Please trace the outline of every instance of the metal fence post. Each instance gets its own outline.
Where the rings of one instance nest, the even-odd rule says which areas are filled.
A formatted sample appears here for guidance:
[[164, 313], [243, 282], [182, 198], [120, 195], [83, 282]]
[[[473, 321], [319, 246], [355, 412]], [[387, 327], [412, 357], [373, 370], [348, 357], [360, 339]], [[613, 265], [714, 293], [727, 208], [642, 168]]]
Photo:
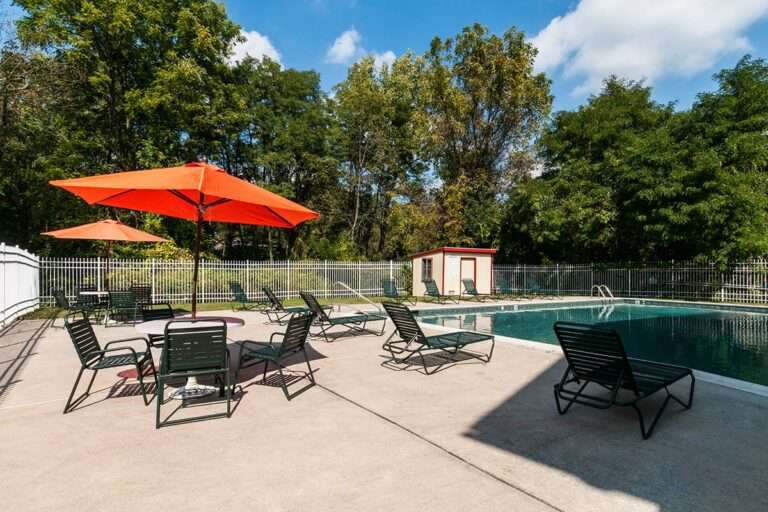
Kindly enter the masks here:
[[291, 281], [290, 276], [291, 278], [290, 260], [286, 260], [286, 299], [290, 299], [291, 295]]
[[153, 257], [150, 262], [150, 271], [151, 287], [150, 302], [154, 304], [155, 303], [155, 299], [156, 293], [155, 295], [156, 277], [156, 267], [155, 260]]
[[329, 294], [328, 293], [328, 259], [324, 260], [324, 298], [328, 298]]
[[556, 266], [556, 272], [557, 292], [558, 297], [560, 294], [560, 280], [559, 263], [557, 263]]
[[631, 288], [632, 278], [631, 280], [632, 275], [632, 271], [631, 267], [629, 267], [627, 268], [628, 280], [628, 290], [627, 294], [630, 298], [632, 294], [631, 292]]
[[101, 257], [97, 257], [97, 289], [98, 291], [102, 291], [102, 274]]

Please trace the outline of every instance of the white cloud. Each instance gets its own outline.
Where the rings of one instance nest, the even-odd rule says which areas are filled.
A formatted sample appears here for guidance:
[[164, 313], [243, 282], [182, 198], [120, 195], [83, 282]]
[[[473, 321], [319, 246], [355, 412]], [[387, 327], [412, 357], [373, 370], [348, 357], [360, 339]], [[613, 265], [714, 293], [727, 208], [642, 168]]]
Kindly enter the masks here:
[[381, 69], [384, 65], [391, 66], [396, 59], [395, 53], [389, 50], [382, 53], [378, 53], [374, 52], [371, 54], [374, 59], [374, 64], [377, 69]]
[[256, 59], [260, 59], [265, 55], [275, 62], [280, 63], [281, 56], [277, 49], [273, 46], [268, 37], [263, 35], [256, 31], [246, 31], [242, 30], [241, 35], [246, 39], [242, 42], [236, 43], [233, 47], [230, 62], [234, 63], [242, 61], [246, 56], [250, 56]]
[[557, 17], [530, 41], [540, 50], [535, 64], [537, 70], [551, 72], [560, 71], [565, 78], [582, 80], [573, 91], [574, 96], [598, 91], [603, 79], [612, 74], [636, 80], [644, 79], [650, 82], [667, 75], [689, 76], [711, 68], [722, 56], [735, 52], [747, 52], [751, 46], [743, 33], [750, 25], [768, 13], [768, 0], [581, 0], [574, 10], [561, 17]]
[[340, 64], [348, 62], [355, 58], [363, 50], [360, 46], [362, 38], [360, 34], [354, 28], [345, 31], [337, 38], [327, 52], [326, 57], [329, 62]]

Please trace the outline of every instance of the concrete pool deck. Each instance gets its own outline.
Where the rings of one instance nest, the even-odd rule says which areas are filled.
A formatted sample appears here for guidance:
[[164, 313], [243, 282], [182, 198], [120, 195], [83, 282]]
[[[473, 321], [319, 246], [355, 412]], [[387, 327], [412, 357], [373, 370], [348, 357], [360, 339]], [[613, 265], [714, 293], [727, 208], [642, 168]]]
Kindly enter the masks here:
[[[398, 372], [383, 366], [382, 336], [343, 337], [332, 343], [312, 340], [310, 354], [318, 385], [287, 401], [273, 379], [260, 385], [260, 367], [241, 374], [239, 401], [232, 417], [154, 429], [154, 402], [146, 408], [131, 381], [122, 384], [115, 371], [101, 371], [93, 388], [99, 390], [77, 410], [64, 416], [61, 411], [80, 364], [63, 328], [49, 328], [36, 340], [42, 321], [24, 321], [0, 337], [0, 347], [29, 347], [10, 387], [0, 390], [0, 468], [3, 509], [11, 511], [51, 510], [62, 511], [162, 509], [187, 510], [457, 510], [679, 511], [768, 510], [768, 449], [764, 441], [768, 426], [768, 399], [708, 382], [699, 382], [691, 411], [668, 410], [650, 441], [642, 441], [634, 412], [616, 409], [604, 411], [575, 407], [565, 417], [556, 414], [551, 390], [564, 368], [559, 350], [542, 350], [514, 343], [497, 343], [492, 363], [460, 362], [427, 377], [415, 366]], [[229, 332], [233, 339], [264, 339], [281, 327], [267, 324], [259, 313], [236, 313], [247, 321], [244, 328]], [[102, 342], [136, 335], [132, 326], [108, 328], [95, 327]], [[290, 391], [299, 391], [307, 381], [296, 381]], [[221, 404], [209, 404], [205, 410], [221, 410]]]

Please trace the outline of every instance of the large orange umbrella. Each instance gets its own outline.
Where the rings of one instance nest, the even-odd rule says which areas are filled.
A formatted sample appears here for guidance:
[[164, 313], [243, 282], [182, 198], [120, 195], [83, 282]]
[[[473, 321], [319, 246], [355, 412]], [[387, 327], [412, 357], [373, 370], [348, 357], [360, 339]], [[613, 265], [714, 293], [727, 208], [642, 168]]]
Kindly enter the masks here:
[[101, 221], [48, 232], [41, 233], [41, 234], [61, 239], [103, 240], [107, 242], [106, 254], [107, 264], [107, 269], [105, 281], [108, 282], [109, 268], [109, 261], [111, 257], [112, 249], [112, 242], [117, 241], [142, 242], [166, 242], [167, 240], [157, 236], [128, 226], [119, 221], [108, 219]]
[[49, 183], [81, 197], [89, 203], [156, 213], [194, 221], [197, 225], [194, 259], [192, 298], [192, 315], [196, 316], [196, 303], [200, 245], [203, 221], [212, 221], [249, 224], [283, 228], [292, 228], [303, 222], [319, 218], [319, 214], [285, 198], [252, 184], [229, 175], [222, 169], [208, 163], [194, 162], [178, 167], [134, 171], [64, 180], [56, 180]]

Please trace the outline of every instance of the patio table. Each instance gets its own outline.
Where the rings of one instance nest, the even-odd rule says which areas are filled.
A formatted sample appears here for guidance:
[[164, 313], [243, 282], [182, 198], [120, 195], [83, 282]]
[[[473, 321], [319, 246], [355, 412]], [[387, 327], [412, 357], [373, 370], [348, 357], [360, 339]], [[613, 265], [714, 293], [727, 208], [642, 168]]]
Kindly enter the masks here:
[[[219, 389], [214, 386], [199, 384], [196, 377], [189, 377], [185, 385], [177, 389], [171, 393], [170, 398], [180, 400], [203, 397], [214, 393]], [[165, 333], [165, 329], [167, 324], [172, 321], [183, 320], [192, 320], [191, 316], [184, 315], [177, 317], [172, 320], [156, 320], [139, 323], [135, 325], [136, 331], [142, 334], [147, 334], [160, 335]], [[243, 319], [235, 317], [209, 316], [198, 316], [195, 319], [199, 322], [196, 324], [203, 327], [213, 325], [205, 321], [220, 320], [224, 320], [228, 329], [238, 328], [242, 327], [245, 323]]]

